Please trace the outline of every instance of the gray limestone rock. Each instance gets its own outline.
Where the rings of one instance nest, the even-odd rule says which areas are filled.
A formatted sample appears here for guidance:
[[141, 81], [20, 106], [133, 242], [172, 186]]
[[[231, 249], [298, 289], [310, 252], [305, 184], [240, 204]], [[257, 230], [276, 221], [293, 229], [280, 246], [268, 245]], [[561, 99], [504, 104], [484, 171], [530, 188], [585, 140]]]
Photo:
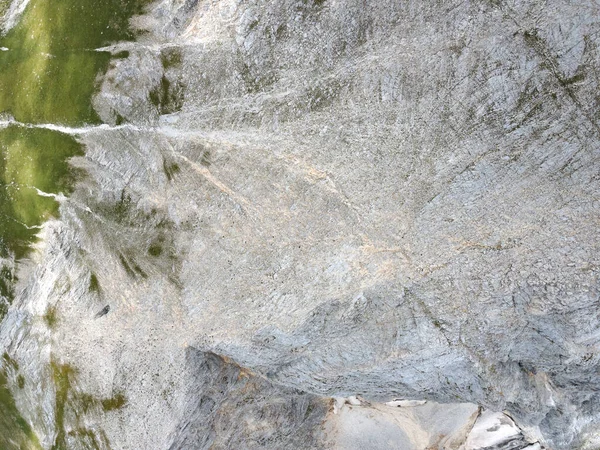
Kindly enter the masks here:
[[187, 351], [187, 367], [194, 381], [188, 384], [184, 420], [174, 432], [169, 448], [173, 450], [187, 448], [210, 449], [255, 448], [304, 449], [325, 448], [321, 442], [321, 423], [328, 411], [330, 402], [320, 397], [288, 388], [275, 385], [263, 378], [255, 375], [213, 353], [206, 353], [189, 347]]
[[[136, 43], [116, 44], [112, 51], [129, 50], [129, 57], [114, 61], [93, 104], [108, 126], [70, 130], [86, 147], [86, 155], [72, 160], [89, 174], [61, 205], [61, 218], [46, 225], [32, 264], [20, 267], [14, 303], [0, 329], [0, 340], [32, 382], [14, 393], [17, 403], [48, 449], [56, 435], [57, 402], [50, 367], [76, 367], [66, 407], [67, 432], [84, 424], [112, 448], [380, 448], [406, 438], [406, 448], [437, 448], [431, 416], [455, 413], [464, 402], [507, 413], [518, 434], [501, 448], [595, 449], [600, 445], [599, 352], [599, 143], [600, 6], [593, 1], [413, 1], [313, 0], [187, 1], [163, 0], [132, 22], [145, 31]], [[415, 440], [381, 405], [396, 398], [425, 399], [443, 404], [409, 423], [429, 424]], [[333, 416], [330, 398], [358, 396], [373, 404], [373, 420], [354, 426], [370, 413], [353, 406]], [[118, 392], [128, 400], [120, 408], [82, 408], [81, 395], [111, 400]], [[379, 430], [387, 440], [364, 441], [344, 433], [333, 439], [334, 429]], [[59, 322], [50, 330], [41, 318], [49, 306], [55, 307]], [[75, 432], [71, 448], [87, 448]], [[447, 428], [462, 429], [471, 415]], [[94, 318], [108, 304], [110, 313]]]

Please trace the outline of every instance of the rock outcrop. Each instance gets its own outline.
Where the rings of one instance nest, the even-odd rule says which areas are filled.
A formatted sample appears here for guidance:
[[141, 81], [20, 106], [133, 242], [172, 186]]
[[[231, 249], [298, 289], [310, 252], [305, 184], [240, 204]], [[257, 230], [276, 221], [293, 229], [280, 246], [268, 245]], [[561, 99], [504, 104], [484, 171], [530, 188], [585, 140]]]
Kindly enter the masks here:
[[[106, 126], [67, 129], [85, 146], [86, 154], [71, 161], [88, 173], [60, 208], [60, 219], [45, 224], [42, 243], [20, 267], [13, 304], [0, 328], [0, 341], [20, 367], [8, 379], [24, 376], [24, 388], [13, 388], [16, 404], [48, 449], [61, 434], [72, 448], [151, 448], [465, 448], [594, 449], [600, 444], [598, 272], [599, 264], [599, 7], [595, 2], [287, 0], [162, 1], [131, 22], [140, 30], [137, 41], [107, 47], [116, 55], [93, 104]], [[384, 404], [398, 398], [429, 401], [409, 411]], [[335, 396], [360, 401], [333, 414]], [[494, 427], [508, 434], [488, 440], [481, 433]], [[43, 319], [52, 310], [56, 321]]]

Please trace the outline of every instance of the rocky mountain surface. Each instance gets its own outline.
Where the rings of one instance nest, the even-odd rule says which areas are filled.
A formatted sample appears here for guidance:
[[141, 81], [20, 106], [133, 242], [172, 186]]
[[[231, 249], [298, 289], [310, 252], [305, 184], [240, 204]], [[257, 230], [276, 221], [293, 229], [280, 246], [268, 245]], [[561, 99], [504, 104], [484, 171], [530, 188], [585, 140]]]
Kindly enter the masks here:
[[46, 222], [32, 253], [10, 269], [16, 276], [13, 301], [0, 327], [6, 382], [15, 404], [43, 448], [187, 449], [196, 448], [484, 449], [594, 449], [600, 447], [599, 348], [599, 67], [600, 5], [593, 1], [513, 1], [161, 0], [130, 20], [137, 40], [102, 47], [114, 55], [92, 103], [103, 125], [51, 126], [83, 144], [86, 156], [74, 156], [72, 165], [86, 172], [68, 198], [60, 195], [60, 217]]

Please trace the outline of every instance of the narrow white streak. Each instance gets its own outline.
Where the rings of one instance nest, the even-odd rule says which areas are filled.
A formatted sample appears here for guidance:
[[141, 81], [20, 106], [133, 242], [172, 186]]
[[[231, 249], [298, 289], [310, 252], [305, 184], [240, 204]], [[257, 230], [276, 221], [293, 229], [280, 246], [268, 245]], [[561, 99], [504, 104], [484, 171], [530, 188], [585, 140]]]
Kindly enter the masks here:
[[48, 193], [41, 190], [34, 186], [30, 186], [35, 190], [36, 190], [37, 194], [43, 197], [49, 197], [54, 198], [57, 202], [61, 202], [67, 199], [66, 198], [63, 194], [58, 194]]
[[[80, 135], [92, 132], [105, 130], [109, 131], [114, 130], [127, 129], [135, 131], [141, 131], [147, 129], [131, 124], [127, 124], [115, 126], [112, 126], [105, 124], [95, 126], [75, 127], [70, 127], [54, 124], [29, 124], [16, 121], [13, 119], [0, 120], [0, 129], [12, 126], [18, 126], [33, 129], [46, 129], [63, 133], [63, 134], [76, 135]], [[148, 128], [149, 131], [152, 128]]]
[[62, 202], [68, 198], [61, 193], [58, 194], [50, 193], [41, 190], [35, 186], [16, 183], [16, 182], [12, 181], [12, 182], [6, 184], [6, 186], [14, 186], [17, 190], [24, 189], [31, 189], [36, 191], [39, 196], [46, 197], [54, 198], [58, 202]]
[[21, 222], [18, 223], [20, 223], [27, 229], [31, 230], [32, 229], [41, 229], [44, 227], [41, 225], [27, 226], [27, 225]]
[[0, 120], [0, 129], [8, 127], [15, 124], [17, 123], [14, 120], [10, 119], [6, 120]]
[[0, 47], [0, 51], [9, 51], [9, 48], [5, 47]]
[[20, 124], [23, 126], [30, 128], [41, 128], [72, 135], [79, 135], [102, 130], [113, 130], [128, 129], [136, 131], [141, 131], [140, 127], [131, 124], [127, 124], [115, 126], [112, 126], [105, 124], [95, 126], [77, 127], [70, 127], [53, 124]]
[[14, 126], [31, 129], [45, 129], [71, 135], [81, 135], [94, 132], [103, 131], [110, 131], [127, 130], [141, 132], [148, 132], [159, 133], [166, 137], [171, 137], [171, 138], [187, 136], [202, 137], [208, 137], [207, 133], [200, 130], [183, 130], [172, 126], [168, 121], [164, 121], [158, 126], [141, 126], [129, 123], [115, 126], [104, 124], [91, 126], [73, 127], [50, 123], [40, 124], [23, 123], [15, 120], [11, 117], [0, 119], [0, 129]]
[[112, 45], [93, 49], [97, 52], [101, 52], [118, 53], [122, 51], [129, 51], [137, 49], [142, 49], [157, 52], [167, 48], [175, 48], [194, 45], [186, 41], [179, 42], [175, 42], [159, 43], [147, 44], [136, 42], [122, 42]]
[[37, 225], [29, 226], [22, 222], [18, 220], [13, 217], [6, 215], [3, 214], [2, 216], [22, 226], [27, 229], [39, 229], [43, 228], [43, 225]]

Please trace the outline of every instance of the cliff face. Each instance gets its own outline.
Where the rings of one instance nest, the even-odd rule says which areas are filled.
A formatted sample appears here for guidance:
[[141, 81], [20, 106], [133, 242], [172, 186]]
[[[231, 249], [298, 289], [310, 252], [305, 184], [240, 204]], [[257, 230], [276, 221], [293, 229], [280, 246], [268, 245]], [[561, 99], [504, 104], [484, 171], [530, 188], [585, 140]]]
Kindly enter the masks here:
[[[31, 262], [21, 262], [14, 302], [0, 328], [0, 340], [20, 368], [8, 370], [16, 403], [47, 449], [60, 437], [71, 448], [236, 448], [246, 442], [249, 448], [350, 448], [339, 432], [358, 427], [348, 405], [333, 416], [333, 397], [361, 396], [361, 406], [375, 410], [396, 398], [426, 399], [445, 404], [400, 420], [385, 409], [368, 430], [390, 439], [360, 444], [382, 449], [406, 436], [407, 449], [441, 444], [431, 437], [435, 414], [455, 419], [443, 434], [457, 436], [446, 448], [463, 447], [477, 414], [476, 404], [495, 411], [506, 410], [524, 432], [510, 444], [523, 448], [535, 440], [555, 449], [597, 448], [599, 415], [598, 216], [599, 207], [599, 6], [593, 2], [417, 1], [170, 1], [157, 2], [132, 20], [138, 40], [105, 47], [114, 55], [93, 105], [104, 126], [59, 128], [85, 145], [85, 155], [71, 161], [88, 173], [60, 207], [60, 219], [47, 222]], [[393, 429], [381, 423], [419, 423], [423, 433]], [[16, 388], [18, 375], [24, 376], [24, 388]]]

